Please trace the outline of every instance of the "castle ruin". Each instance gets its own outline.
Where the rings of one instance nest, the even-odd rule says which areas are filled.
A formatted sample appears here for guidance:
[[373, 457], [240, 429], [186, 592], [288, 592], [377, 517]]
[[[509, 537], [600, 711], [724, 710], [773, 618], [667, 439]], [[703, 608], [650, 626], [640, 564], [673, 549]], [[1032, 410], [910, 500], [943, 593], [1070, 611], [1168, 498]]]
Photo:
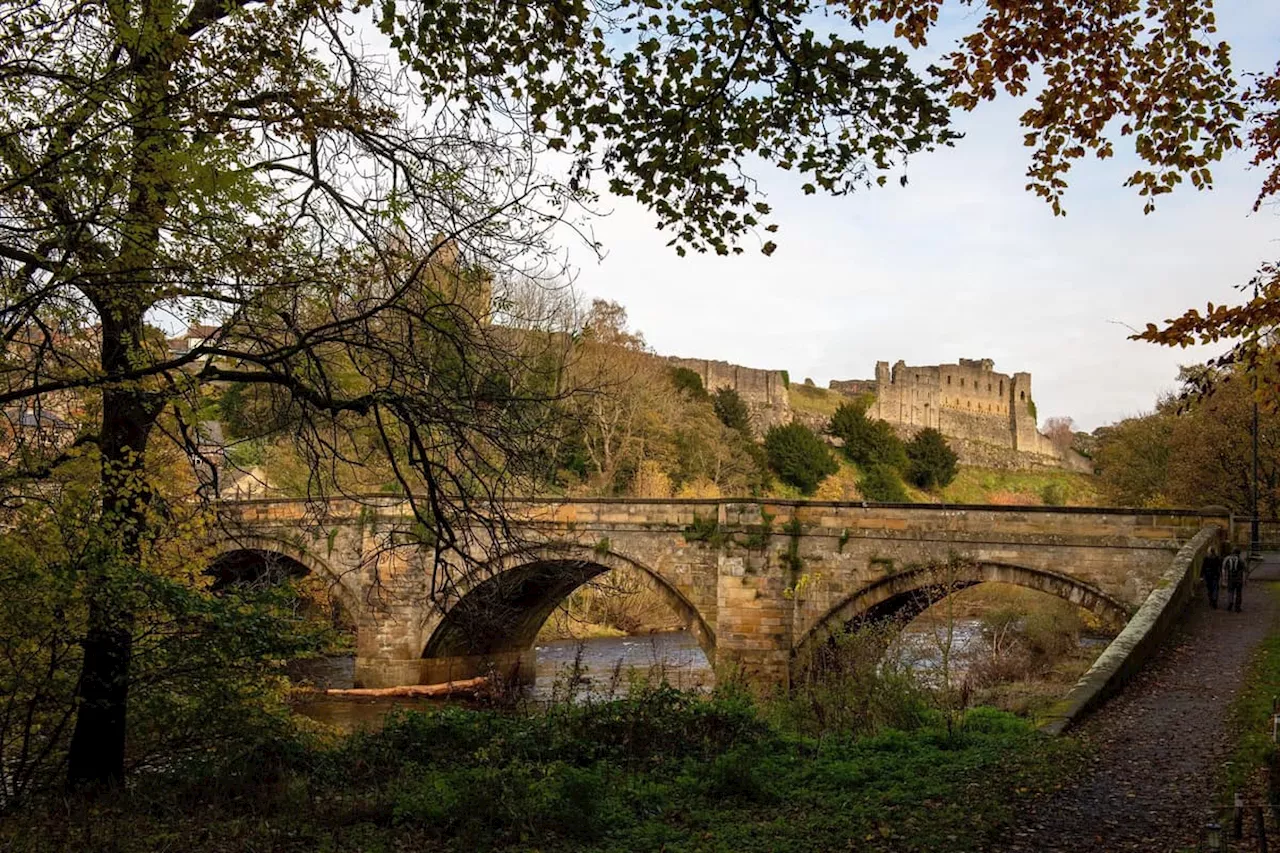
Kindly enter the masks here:
[[1071, 450], [1063, 451], [1038, 430], [1029, 372], [1018, 372], [1011, 375], [995, 372], [992, 359], [960, 359], [958, 363], [913, 367], [900, 360], [890, 368], [887, 361], [877, 362], [875, 380], [832, 380], [828, 387], [847, 396], [875, 395], [867, 415], [890, 423], [907, 435], [930, 426], [960, 444], [957, 451], [975, 462], [986, 447], [1012, 451], [1028, 461], [1088, 471], [1088, 462]]
[[761, 437], [770, 427], [790, 422], [792, 416], [787, 395], [787, 381], [782, 371], [750, 368], [722, 361], [676, 357], [666, 357], [666, 361], [670, 366], [688, 368], [698, 374], [707, 390], [712, 393], [724, 387], [736, 391], [749, 408], [756, 431]]
[[[828, 389], [851, 398], [866, 394], [874, 397], [866, 415], [891, 423], [904, 438], [909, 438], [921, 429], [931, 427], [944, 434], [964, 465], [1019, 469], [1049, 467], [1091, 472], [1092, 464], [1073, 450], [1062, 450], [1038, 430], [1030, 373], [1020, 372], [1011, 375], [995, 372], [992, 359], [960, 359], [957, 363], [926, 366], [910, 366], [900, 360], [891, 367], [885, 360], [877, 363], [874, 379], [831, 381]], [[740, 395], [750, 410], [757, 437], [762, 437], [769, 427], [787, 423], [802, 414], [792, 411], [784, 372], [750, 368], [722, 361], [667, 356], [668, 365], [689, 368], [698, 374], [708, 392], [730, 387]]]

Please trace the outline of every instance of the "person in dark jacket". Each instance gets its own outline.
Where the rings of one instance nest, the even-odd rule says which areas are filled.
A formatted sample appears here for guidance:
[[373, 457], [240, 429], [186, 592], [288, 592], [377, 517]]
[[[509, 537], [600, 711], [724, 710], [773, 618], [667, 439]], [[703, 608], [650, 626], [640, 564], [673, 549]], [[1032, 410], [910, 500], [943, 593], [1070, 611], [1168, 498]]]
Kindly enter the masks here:
[[1229, 595], [1228, 611], [1241, 612], [1243, 586], [1247, 572], [1247, 565], [1239, 547], [1236, 547], [1223, 561], [1222, 571], [1226, 576]]
[[1211, 548], [1208, 552], [1203, 561], [1201, 569], [1201, 575], [1207, 590], [1209, 603], [1212, 608], [1217, 609], [1221, 583], [1222, 567], [1223, 559], [1217, 554], [1216, 549]]

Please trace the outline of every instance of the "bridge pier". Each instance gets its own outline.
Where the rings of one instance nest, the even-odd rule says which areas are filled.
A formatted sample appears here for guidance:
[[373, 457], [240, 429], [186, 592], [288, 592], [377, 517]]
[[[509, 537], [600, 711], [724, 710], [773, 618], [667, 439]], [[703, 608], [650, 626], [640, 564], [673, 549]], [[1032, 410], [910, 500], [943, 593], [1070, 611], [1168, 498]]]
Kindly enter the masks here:
[[768, 690], [789, 688], [794, 617], [794, 598], [787, 595], [789, 570], [773, 559], [763, 566], [750, 566], [750, 554], [741, 552], [736, 554], [721, 553], [719, 557], [716, 605], [716, 643], [713, 664], [720, 678], [742, 676], [750, 683]]
[[423, 681], [419, 623], [420, 618], [416, 608], [403, 606], [392, 608], [383, 606], [367, 608], [357, 622], [356, 655], [354, 671], [354, 686], [362, 688], [381, 688], [434, 682]]

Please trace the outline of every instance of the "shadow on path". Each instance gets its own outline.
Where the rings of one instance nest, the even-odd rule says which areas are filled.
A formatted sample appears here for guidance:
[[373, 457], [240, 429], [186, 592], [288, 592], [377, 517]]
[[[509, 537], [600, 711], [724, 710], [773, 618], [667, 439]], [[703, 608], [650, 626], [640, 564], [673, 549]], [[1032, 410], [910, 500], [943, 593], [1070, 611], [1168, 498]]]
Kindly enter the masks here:
[[1093, 762], [1070, 784], [1032, 804], [1002, 842], [991, 849], [1016, 853], [1087, 853], [1140, 851], [1147, 853], [1196, 849], [1201, 829], [1208, 820], [1214, 781], [1234, 747], [1228, 719], [1232, 702], [1241, 685], [1254, 648], [1266, 637], [1277, 616], [1276, 598], [1261, 580], [1280, 580], [1280, 554], [1271, 554], [1245, 587], [1242, 614], [1225, 611], [1225, 587], [1218, 610], [1210, 609], [1202, 588], [1188, 608], [1180, 630], [1130, 684], [1068, 735], [1084, 739], [1094, 750]]

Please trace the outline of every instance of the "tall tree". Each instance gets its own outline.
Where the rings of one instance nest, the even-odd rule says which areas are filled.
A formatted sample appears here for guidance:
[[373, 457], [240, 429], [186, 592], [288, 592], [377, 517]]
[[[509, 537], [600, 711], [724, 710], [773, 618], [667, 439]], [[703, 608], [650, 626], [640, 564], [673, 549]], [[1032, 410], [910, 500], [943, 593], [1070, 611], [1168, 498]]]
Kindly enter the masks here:
[[1046, 419], [1042, 431], [1060, 451], [1065, 452], [1072, 448], [1075, 438], [1074, 420], [1066, 416], [1055, 416]]
[[[1182, 393], [1162, 399], [1154, 412], [1098, 429], [1095, 461], [1098, 466], [1102, 492], [1108, 501], [1120, 505], [1225, 506], [1240, 515], [1253, 515], [1252, 478], [1253, 465], [1252, 416], [1253, 391], [1246, 365], [1238, 364], [1230, 368], [1184, 367], [1180, 373]], [[1263, 411], [1259, 420], [1259, 488], [1258, 515], [1274, 519], [1280, 511], [1280, 412]]]
[[1097, 441], [1095, 461], [1100, 479], [1100, 490], [1108, 504], [1120, 506], [1162, 506], [1171, 502], [1167, 494], [1170, 438], [1173, 427], [1172, 416], [1158, 411], [1147, 415], [1129, 418], [1095, 431]]

